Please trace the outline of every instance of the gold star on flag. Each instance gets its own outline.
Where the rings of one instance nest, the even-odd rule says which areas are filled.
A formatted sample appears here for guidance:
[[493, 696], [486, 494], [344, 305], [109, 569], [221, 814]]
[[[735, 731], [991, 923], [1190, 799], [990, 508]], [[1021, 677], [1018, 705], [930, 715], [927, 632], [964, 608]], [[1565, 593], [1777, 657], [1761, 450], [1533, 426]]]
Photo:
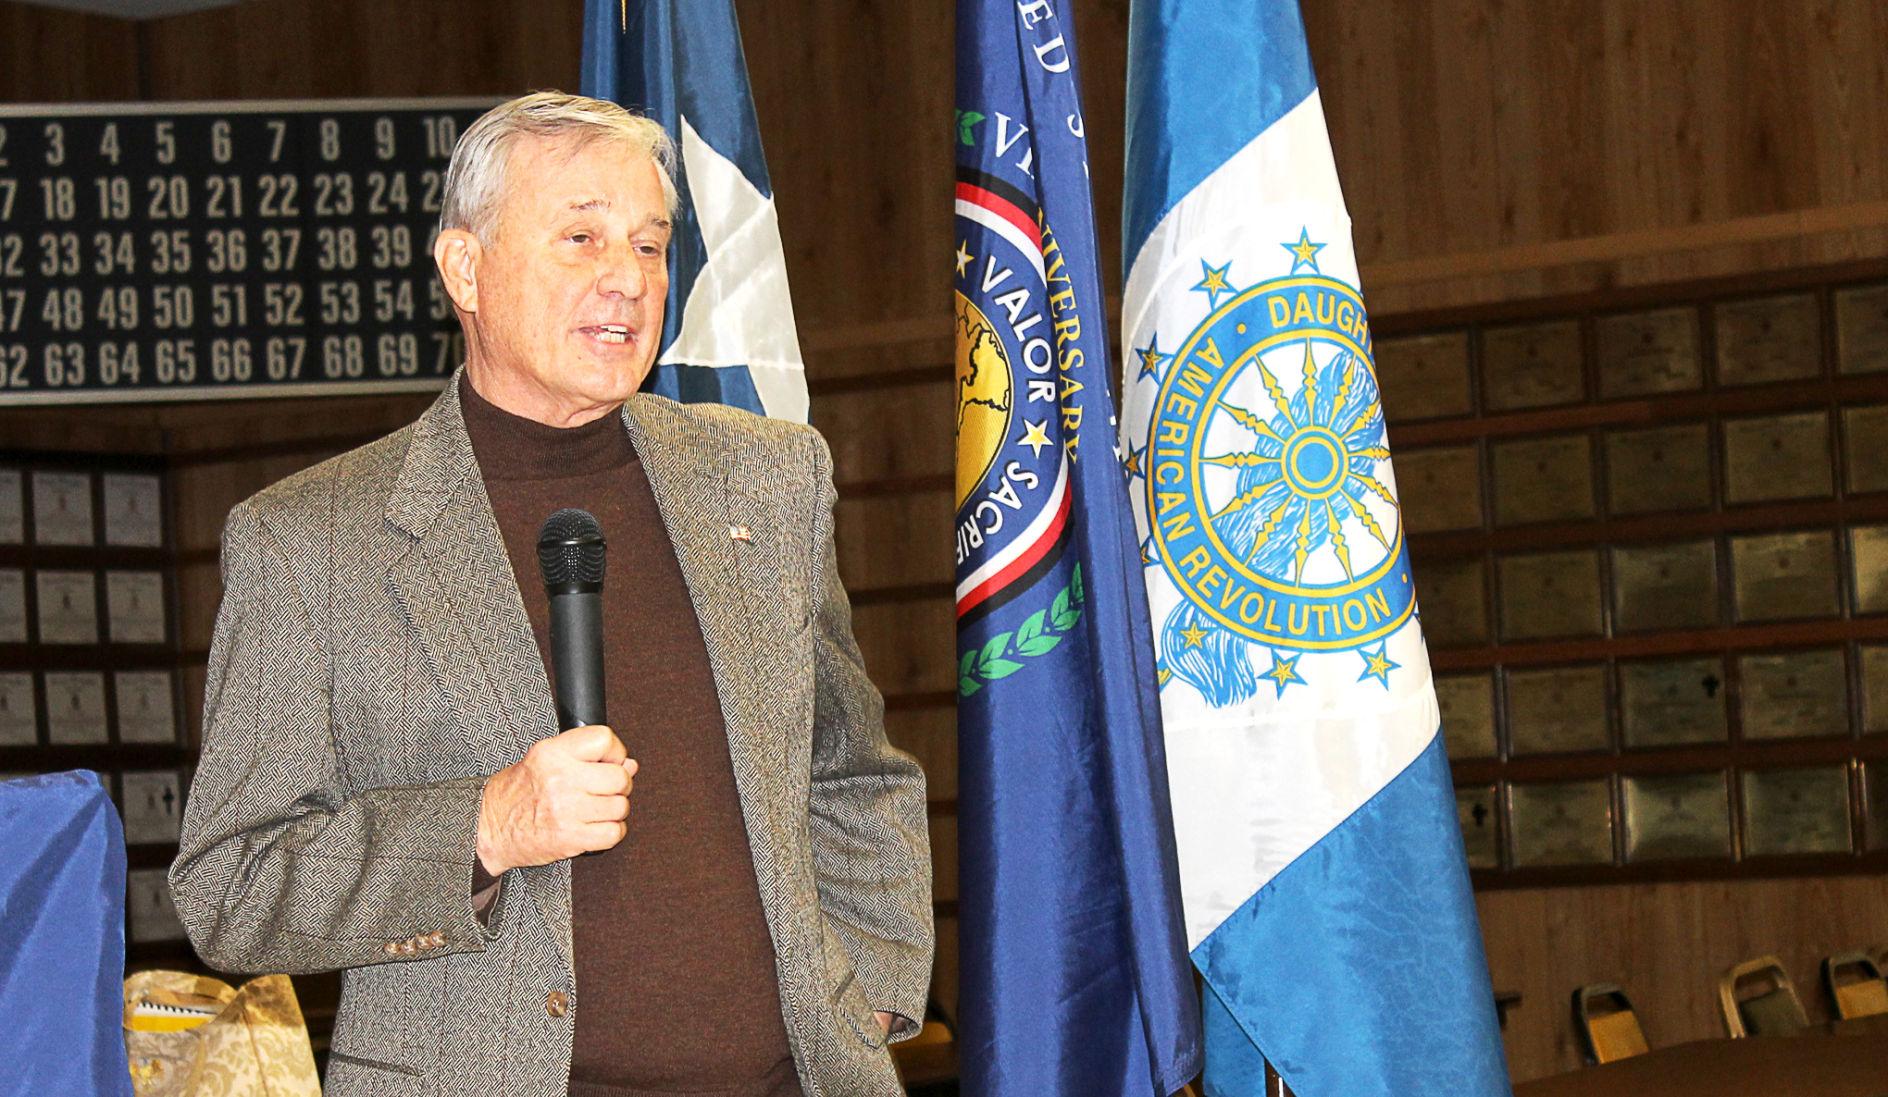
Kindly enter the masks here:
[[1316, 254], [1327, 245], [1310, 241], [1307, 229], [1301, 227], [1301, 235], [1297, 242], [1285, 242], [1280, 245], [1293, 254], [1293, 264], [1290, 273], [1295, 273], [1307, 265], [1314, 273], [1318, 273]]
[[1042, 448], [1055, 444], [1046, 435], [1046, 421], [1038, 423], [1026, 423], [1026, 433], [1018, 440], [1017, 444], [1031, 446], [1033, 455], [1039, 457]]
[[1217, 308], [1217, 299], [1220, 294], [1232, 292], [1233, 288], [1228, 281], [1229, 262], [1216, 268], [1202, 260], [1203, 275], [1202, 282], [1191, 288], [1196, 291], [1206, 292], [1209, 297], [1209, 308]]
[[969, 264], [973, 261], [974, 257], [967, 249], [967, 241], [961, 241], [955, 256], [956, 262], [956, 275], [959, 279], [965, 276]]
[[1200, 646], [1209, 633], [1196, 623], [1191, 623], [1187, 629], [1182, 630], [1180, 634], [1186, 642], [1186, 646], [1190, 648]]

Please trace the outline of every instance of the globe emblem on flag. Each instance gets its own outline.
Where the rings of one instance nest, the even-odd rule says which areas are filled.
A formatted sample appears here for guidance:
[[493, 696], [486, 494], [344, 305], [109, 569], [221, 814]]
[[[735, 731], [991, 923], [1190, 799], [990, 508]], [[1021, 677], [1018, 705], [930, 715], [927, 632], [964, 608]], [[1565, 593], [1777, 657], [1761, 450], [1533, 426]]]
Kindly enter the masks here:
[[955, 501], [960, 510], [989, 473], [1008, 433], [1011, 421], [1013, 396], [1010, 362], [996, 329], [980, 309], [961, 292], [954, 293], [955, 341], [956, 431]]

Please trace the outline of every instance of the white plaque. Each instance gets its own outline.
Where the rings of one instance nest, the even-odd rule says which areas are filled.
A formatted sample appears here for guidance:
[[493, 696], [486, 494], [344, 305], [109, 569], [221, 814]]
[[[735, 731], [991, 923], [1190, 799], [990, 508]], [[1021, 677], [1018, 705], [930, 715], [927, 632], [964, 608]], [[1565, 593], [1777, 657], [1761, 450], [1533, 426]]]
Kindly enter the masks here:
[[46, 672], [44, 676], [49, 742], [56, 744], [95, 744], [108, 742], [103, 675], [99, 671], [86, 672]]
[[162, 644], [165, 640], [166, 626], [162, 574], [154, 571], [111, 571], [106, 574], [108, 617], [108, 632], [112, 643]]
[[162, 545], [161, 479], [157, 475], [135, 474], [105, 474], [103, 478], [105, 541], [110, 545], [157, 547]]
[[92, 644], [99, 641], [94, 573], [87, 571], [42, 571], [36, 573], [39, 628], [39, 641], [44, 644]]
[[165, 870], [160, 868], [130, 870], [127, 874], [127, 909], [131, 942], [143, 943], [182, 940], [187, 935], [174, 907]]
[[94, 541], [90, 474], [85, 473], [35, 472], [32, 479], [33, 488], [34, 538], [39, 545], [92, 545]]
[[181, 789], [178, 772], [174, 770], [130, 771], [121, 774], [121, 784], [125, 840], [127, 845], [175, 843], [178, 839], [181, 814]]
[[171, 675], [168, 671], [119, 671], [114, 674], [114, 690], [116, 698], [119, 742], [127, 743], [172, 743], [176, 739]]
[[19, 569], [0, 569], [0, 643], [25, 643], [28, 638], [24, 572]]
[[36, 707], [32, 676], [25, 672], [0, 673], [0, 745], [37, 745]]
[[24, 538], [23, 478], [19, 469], [0, 469], [0, 544], [23, 544]]

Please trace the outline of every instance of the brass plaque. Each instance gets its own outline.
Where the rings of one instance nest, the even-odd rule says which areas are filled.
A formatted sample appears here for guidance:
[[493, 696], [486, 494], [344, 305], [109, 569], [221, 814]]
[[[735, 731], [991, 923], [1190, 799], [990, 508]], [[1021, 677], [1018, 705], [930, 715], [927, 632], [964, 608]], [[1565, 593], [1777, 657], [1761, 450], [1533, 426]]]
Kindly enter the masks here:
[[1482, 523], [1482, 490], [1477, 445], [1407, 450], [1398, 451], [1394, 459], [1394, 473], [1404, 521], [1411, 532], [1418, 533], [1481, 527]]
[[1724, 742], [1727, 738], [1725, 687], [1721, 663], [1713, 658], [1624, 663], [1620, 667], [1621, 711], [1625, 746], [1633, 749], [1703, 742]]
[[1479, 869], [1499, 868], [1499, 847], [1495, 787], [1490, 785], [1455, 789], [1459, 820], [1469, 867]]
[[1888, 612], [1888, 526], [1853, 527], [1850, 531], [1855, 586], [1857, 613], [1877, 613]]
[[1612, 863], [1611, 800], [1606, 780], [1585, 781], [1509, 785], [1510, 829], [1515, 866], [1522, 867]]
[[1728, 419], [1723, 422], [1727, 502], [1735, 504], [1771, 500], [1829, 496], [1832, 491], [1827, 419], [1825, 412], [1815, 412], [1748, 419]]
[[1610, 510], [1616, 515], [1709, 508], [1712, 501], [1710, 447], [1707, 425], [1699, 423], [1610, 433], [1606, 437]]
[[1454, 332], [1383, 340], [1374, 345], [1374, 361], [1387, 418], [1394, 422], [1469, 414], [1472, 410], [1466, 332]]
[[1581, 341], [1578, 321], [1568, 320], [1522, 326], [1486, 329], [1482, 334], [1482, 367], [1485, 405], [1490, 410], [1509, 410], [1579, 402], [1585, 394], [1581, 365]]
[[1424, 636], [1428, 642], [1437, 646], [1459, 645], [1486, 642], [1488, 635], [1484, 565], [1480, 557], [1428, 561], [1413, 571], [1418, 593], [1418, 605]]
[[1498, 443], [1492, 447], [1496, 524], [1503, 525], [1588, 518], [1595, 514], [1590, 439], [1585, 435], [1569, 435]]
[[1847, 677], [1841, 650], [1742, 655], [1738, 660], [1742, 733], [1746, 739], [1761, 739], [1846, 736], [1849, 730]]
[[1864, 839], [1866, 848], [1872, 850], [1888, 848], [1888, 764], [1880, 761], [1867, 761], [1861, 765], [1864, 788], [1865, 822]]
[[1864, 645], [1859, 648], [1862, 684], [1862, 727], [1865, 734], [1888, 732], [1888, 646], [1876, 645]]
[[1843, 853], [1851, 850], [1848, 775], [1845, 765], [1807, 768], [1747, 771], [1741, 776], [1746, 856], [1762, 856], [1813, 853]]
[[1732, 851], [1728, 792], [1724, 773], [1690, 774], [1624, 777], [1622, 781], [1625, 850], [1628, 863], [1651, 860], [1687, 858], [1730, 858]]
[[1716, 307], [1718, 379], [1724, 385], [1756, 384], [1812, 377], [1820, 372], [1820, 321], [1815, 296], [1803, 293], [1724, 303]]
[[1508, 729], [1513, 755], [1604, 750], [1609, 746], [1605, 666], [1604, 665], [1531, 670], [1510, 670], [1507, 674]]
[[1888, 491], [1888, 404], [1844, 409], [1843, 416], [1845, 482], [1849, 493], [1860, 493]]
[[1600, 575], [1597, 551], [1580, 550], [1508, 556], [1499, 560], [1501, 630], [1504, 640], [1593, 635], [1602, 632]]
[[1888, 283], [1838, 290], [1834, 295], [1837, 329], [1839, 371], [1845, 373], [1862, 373], [1888, 370]]
[[1702, 373], [1698, 348], [1698, 319], [1695, 309], [1675, 308], [1602, 317], [1595, 322], [1601, 397], [1610, 398], [1694, 390], [1702, 386]]
[[1834, 540], [1832, 534], [1826, 531], [1734, 536], [1731, 545], [1736, 615], [1741, 622], [1814, 617], [1833, 617], [1838, 613]]
[[1622, 546], [1613, 548], [1614, 622], [1617, 631], [1716, 626], [1720, 620], [1716, 549], [1711, 540], [1659, 545]]
[[1433, 681], [1448, 755], [1453, 759], [1494, 757], [1496, 750], [1492, 675], [1482, 674], [1439, 676]]

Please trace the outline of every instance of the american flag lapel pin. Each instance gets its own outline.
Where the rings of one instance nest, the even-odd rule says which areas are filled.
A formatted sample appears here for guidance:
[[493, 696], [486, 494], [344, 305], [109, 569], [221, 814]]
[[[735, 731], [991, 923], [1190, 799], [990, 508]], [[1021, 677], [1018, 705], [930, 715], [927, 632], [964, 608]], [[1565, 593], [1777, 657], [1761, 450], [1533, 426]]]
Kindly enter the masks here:
[[750, 542], [752, 538], [751, 529], [745, 525], [730, 525], [728, 531], [731, 540], [741, 542]]

